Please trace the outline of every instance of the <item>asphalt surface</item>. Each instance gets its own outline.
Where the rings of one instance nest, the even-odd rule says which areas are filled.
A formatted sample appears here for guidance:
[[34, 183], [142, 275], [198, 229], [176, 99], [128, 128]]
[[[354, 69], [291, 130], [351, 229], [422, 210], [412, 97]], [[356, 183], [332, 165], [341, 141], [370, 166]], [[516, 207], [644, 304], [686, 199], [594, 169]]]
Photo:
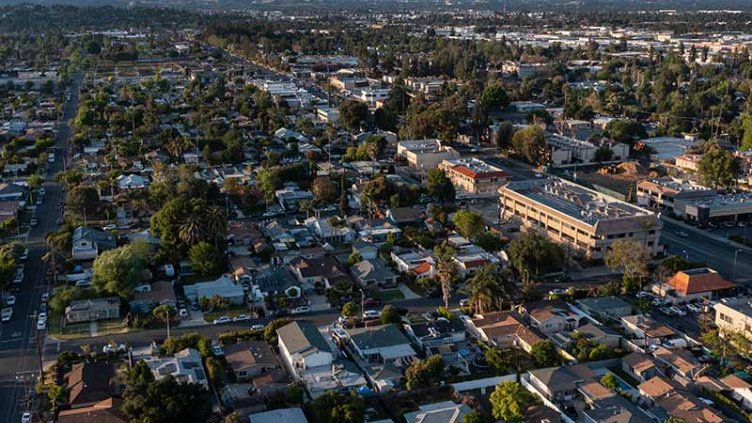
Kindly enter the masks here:
[[52, 177], [64, 167], [63, 163], [71, 133], [67, 121], [75, 116], [77, 107], [80, 79], [75, 79], [71, 85], [72, 98], [64, 103], [63, 116], [59, 124], [54, 149], [57, 159], [54, 163], [48, 165], [48, 176], [43, 186], [45, 190], [44, 203], [36, 208], [37, 227], [32, 227], [25, 242], [30, 254], [25, 264], [25, 275], [20, 292], [14, 293], [17, 299], [11, 321], [0, 325], [0, 422], [11, 423], [20, 421], [22, 412], [27, 411], [26, 397], [29, 391], [33, 390], [35, 379], [39, 375], [40, 359], [38, 342], [39, 338], [36, 327], [36, 315], [42, 293], [48, 290], [44, 278], [46, 267], [41, 259], [47, 250], [45, 235], [49, 232], [57, 230], [57, 219], [62, 215], [56, 205], [65, 198], [62, 186], [53, 181]]

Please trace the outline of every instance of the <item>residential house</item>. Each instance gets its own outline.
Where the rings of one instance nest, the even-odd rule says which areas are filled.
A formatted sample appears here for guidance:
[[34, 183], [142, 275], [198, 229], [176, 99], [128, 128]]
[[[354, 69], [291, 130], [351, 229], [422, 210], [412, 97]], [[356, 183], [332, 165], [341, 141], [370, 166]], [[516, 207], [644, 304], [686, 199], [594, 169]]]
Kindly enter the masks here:
[[129, 190], [142, 189], [148, 187], [148, 180], [142, 176], [137, 174], [132, 174], [128, 175], [121, 175], [116, 178], [115, 182], [117, 183], [120, 190]]
[[685, 384], [696, 379], [706, 368], [687, 350], [670, 350], [661, 346], [656, 349], [653, 353], [657, 361], [664, 364], [667, 368], [666, 372], [666, 376], [671, 377], [681, 383]]
[[115, 319], [120, 317], [120, 299], [117, 297], [107, 297], [105, 298], [97, 298], [71, 301], [69, 305], [65, 310], [65, 319], [67, 323], [76, 323], [110, 319]]
[[465, 404], [457, 404], [451, 401], [418, 406], [420, 410], [404, 414], [404, 418], [407, 423], [428, 423], [433, 422], [440, 423], [459, 423], [463, 422], [464, 416], [470, 413], [473, 410]]
[[665, 410], [667, 414], [686, 422], [701, 423], [721, 423], [725, 421], [723, 417], [713, 410], [706, 404], [691, 394], [680, 392], [672, 392], [657, 400], [657, 405]]
[[573, 330], [579, 326], [581, 316], [573, 312], [565, 302], [560, 300], [554, 301], [540, 301], [527, 303], [519, 306], [520, 314], [530, 321], [530, 326], [537, 329], [544, 334], [549, 334]]
[[369, 363], [377, 363], [382, 364], [387, 363], [395, 365], [398, 367], [405, 367], [416, 358], [417, 354], [411, 345], [409, 340], [403, 335], [395, 325], [389, 324], [361, 328], [345, 329], [354, 353], [361, 359]]
[[282, 408], [284, 409], [279, 409], [253, 414], [249, 416], [249, 423], [309, 423], [301, 408]]
[[365, 260], [370, 260], [377, 259], [379, 254], [379, 247], [374, 243], [365, 240], [360, 238], [353, 242], [352, 247], [352, 252], [357, 253]]
[[256, 377], [272, 371], [279, 367], [276, 357], [269, 344], [264, 341], [242, 341], [235, 344], [224, 347], [224, 356], [226, 361], [232, 370], [237, 380], [243, 382], [250, 380]]
[[116, 369], [114, 364], [103, 361], [97, 362], [87, 362], [74, 364], [72, 370], [66, 374], [64, 377], [68, 394], [68, 405], [73, 409], [91, 406], [111, 398], [120, 394], [120, 386], [116, 378]]
[[400, 228], [393, 226], [390, 223], [386, 222], [381, 224], [368, 225], [358, 232], [358, 235], [365, 241], [373, 243], [383, 243], [388, 241], [391, 236], [396, 240], [401, 238], [402, 232]]
[[649, 317], [642, 315], [633, 315], [629, 316], [623, 316], [620, 320], [622, 328], [633, 338], [632, 341], [638, 344], [646, 347], [650, 345], [662, 343], [664, 340], [674, 336], [675, 332], [669, 327]]
[[659, 295], [667, 301], [676, 304], [682, 304], [695, 301], [708, 300], [718, 297], [730, 296], [736, 288], [736, 285], [725, 278], [716, 271], [709, 268], [692, 269], [682, 270], [678, 272], [664, 283], [657, 283], [652, 286], [652, 291]]
[[300, 190], [295, 184], [288, 184], [289, 186], [279, 190], [275, 191], [275, 196], [283, 209], [287, 211], [298, 211], [301, 202], [308, 201], [313, 199], [313, 194], [309, 191]]
[[638, 352], [633, 352], [621, 358], [622, 370], [637, 380], [644, 383], [656, 376], [661, 374], [659, 367], [654, 358], [650, 355]]
[[453, 345], [464, 342], [466, 338], [466, 329], [461, 319], [448, 320], [444, 318], [439, 319], [420, 322], [418, 323], [407, 323], [403, 325], [406, 334], [413, 342], [421, 352], [425, 352], [432, 348], [444, 345]]
[[253, 250], [257, 252], [263, 251], [266, 245], [263, 235], [258, 227], [257, 223], [249, 220], [232, 220], [228, 222], [227, 240], [230, 245], [239, 246], [244, 246], [253, 247]]
[[395, 207], [387, 210], [386, 215], [387, 221], [393, 225], [403, 228], [407, 226], [419, 227], [423, 225], [425, 215], [422, 209], [418, 207]]
[[333, 355], [330, 346], [315, 326], [309, 322], [305, 321], [294, 321], [277, 330], [280, 355], [289, 372], [299, 379], [302, 372], [308, 369], [324, 366], [331, 366], [333, 359]]
[[346, 394], [353, 392], [367, 385], [367, 380], [360, 368], [352, 361], [348, 359], [335, 359], [331, 366], [321, 366], [307, 369], [301, 373], [300, 381], [304, 386], [313, 400], [329, 391], [334, 391]]
[[752, 410], [752, 385], [735, 374], [731, 374], [720, 379], [724, 391], [728, 392], [731, 397], [745, 410]]
[[583, 415], [584, 421], [588, 423], [651, 423], [654, 421], [644, 412], [627, 399], [618, 395], [611, 395], [613, 396], [596, 401], [593, 408], [584, 410]]
[[607, 297], [588, 298], [584, 298], [577, 300], [577, 304], [580, 309], [587, 313], [592, 317], [597, 318], [603, 317], [617, 320], [624, 316], [633, 314], [631, 304], [615, 296], [605, 296]]
[[463, 320], [470, 334], [485, 343], [504, 349], [513, 347], [516, 342], [516, 334], [520, 326], [524, 326], [520, 318], [516, 313], [507, 311], [495, 312], [478, 315], [471, 319], [467, 318]]
[[574, 332], [583, 336], [587, 339], [598, 344], [606, 345], [611, 348], [615, 348], [619, 347], [622, 336], [613, 329], [607, 326], [601, 325], [596, 325], [592, 323], [588, 323], [575, 329]]
[[531, 385], [535, 388], [549, 400], [555, 402], [570, 401], [578, 396], [578, 385], [595, 380], [595, 373], [588, 366], [581, 364], [532, 370], [529, 372]]
[[320, 243], [347, 243], [352, 242], [357, 238], [357, 233], [346, 226], [335, 226], [331, 224], [329, 220], [312, 217], [305, 220], [304, 223], [306, 227]]
[[26, 187], [18, 184], [12, 183], [0, 183], [0, 202], [4, 202], [13, 201], [22, 202], [26, 195]]
[[435, 259], [431, 254], [413, 249], [394, 249], [390, 254], [395, 265], [400, 272], [414, 274], [417, 279], [429, 278], [435, 276], [437, 272]]
[[129, 303], [131, 312], [138, 314], [149, 313], [158, 306], [165, 305], [175, 308], [177, 303], [177, 299], [173, 288], [170, 282], [164, 281], [160, 281], [152, 284], [143, 286], [144, 289], [134, 291], [133, 298]]
[[713, 307], [715, 311], [715, 324], [723, 331], [742, 334], [748, 339], [752, 340], [752, 306], [749, 298], [744, 297], [742, 298], [734, 298], [727, 302], [720, 302]]
[[71, 239], [72, 248], [71, 255], [72, 260], [93, 260], [103, 251], [116, 248], [117, 244], [114, 236], [110, 233], [91, 228], [81, 226], [74, 229]]
[[88, 423], [92, 422], [103, 423], [128, 423], [128, 419], [120, 410], [121, 400], [110, 397], [110, 398], [100, 401], [89, 406], [60, 411], [56, 423]]
[[197, 303], [202, 298], [211, 298], [218, 296], [226, 299], [233, 304], [243, 304], [245, 300], [245, 294], [242, 285], [236, 283], [231, 276], [226, 274], [213, 281], [200, 282], [190, 285], [185, 285], [183, 288], [186, 298], [193, 303]]
[[365, 259], [355, 264], [350, 268], [350, 272], [361, 287], [369, 287], [375, 285], [383, 288], [394, 287], [397, 285], [398, 275], [380, 259]]
[[199, 351], [193, 348], [187, 348], [176, 353], [171, 357], [151, 357], [145, 361], [150, 368], [155, 379], [159, 380], [169, 375], [173, 377], [177, 381], [181, 383], [193, 383], [202, 385], [208, 389], [208, 380]]
[[349, 279], [347, 271], [341, 264], [331, 257], [322, 257], [324, 258], [312, 259], [300, 258], [293, 260], [290, 264], [290, 269], [292, 273], [301, 284], [319, 285], [329, 289], [335, 285], [336, 281]]

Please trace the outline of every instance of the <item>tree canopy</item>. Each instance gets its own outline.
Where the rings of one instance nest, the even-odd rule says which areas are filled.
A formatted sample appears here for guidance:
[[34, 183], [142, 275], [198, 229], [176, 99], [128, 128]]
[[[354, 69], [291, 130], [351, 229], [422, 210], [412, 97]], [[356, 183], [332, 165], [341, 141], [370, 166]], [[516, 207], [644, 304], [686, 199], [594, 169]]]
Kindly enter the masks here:
[[509, 381], [500, 383], [491, 394], [489, 399], [491, 404], [493, 417], [497, 419], [502, 419], [506, 422], [521, 422], [525, 420], [526, 412], [528, 408], [541, 402], [535, 395], [530, 392], [517, 382]]

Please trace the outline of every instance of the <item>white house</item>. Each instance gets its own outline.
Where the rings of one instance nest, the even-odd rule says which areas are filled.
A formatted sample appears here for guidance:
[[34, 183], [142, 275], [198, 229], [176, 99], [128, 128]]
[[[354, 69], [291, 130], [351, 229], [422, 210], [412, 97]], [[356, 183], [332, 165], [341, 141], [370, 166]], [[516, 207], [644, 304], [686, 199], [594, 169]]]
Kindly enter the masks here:
[[404, 335], [400, 331], [395, 325], [388, 324], [376, 326], [360, 328], [347, 329], [347, 333], [354, 352], [362, 359], [370, 363], [389, 363], [401, 367], [407, 366], [418, 355], [412, 347], [409, 339]]
[[187, 348], [177, 353], [172, 357], [147, 359], [146, 362], [157, 380], [161, 379], [169, 375], [173, 376], [179, 383], [193, 383], [200, 384], [208, 388], [208, 380], [202, 362], [201, 356], [197, 349]]
[[71, 257], [74, 260], [90, 260], [95, 258], [103, 251], [115, 248], [116, 244], [114, 236], [106, 232], [81, 226], [74, 230], [71, 239], [72, 246]]
[[308, 369], [323, 366], [332, 366], [333, 358], [331, 348], [320, 332], [311, 323], [304, 321], [295, 321], [277, 330], [280, 354], [286, 367], [291, 373], [295, 375], [296, 379], [300, 379], [301, 373]]
[[187, 285], [183, 287], [186, 297], [192, 302], [196, 302], [201, 298], [210, 298], [217, 296], [228, 299], [232, 304], [242, 304], [244, 300], [244, 292], [242, 286], [234, 282], [233, 278], [229, 275], [224, 275], [213, 281], [201, 282], [191, 285]]
[[116, 178], [117, 183], [120, 190], [141, 189], [147, 187], [148, 183], [147, 179], [139, 175], [135, 174], [131, 174], [129, 175], [121, 175]]

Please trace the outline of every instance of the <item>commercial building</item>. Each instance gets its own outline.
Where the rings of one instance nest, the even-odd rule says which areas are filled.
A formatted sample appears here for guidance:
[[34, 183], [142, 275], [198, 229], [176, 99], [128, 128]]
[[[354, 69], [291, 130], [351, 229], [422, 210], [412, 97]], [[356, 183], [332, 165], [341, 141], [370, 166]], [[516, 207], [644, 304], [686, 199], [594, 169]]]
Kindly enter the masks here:
[[531, 180], [510, 182], [499, 190], [502, 215], [505, 219], [518, 218], [525, 227], [539, 230], [555, 242], [564, 243], [574, 248], [574, 252], [590, 259], [603, 259], [610, 246], [615, 240], [630, 239], [644, 244], [653, 256], [663, 251], [659, 241], [662, 224], [654, 213], [586, 188], [558, 178], [546, 178]]
[[510, 176], [507, 172], [500, 168], [489, 164], [477, 158], [464, 158], [458, 159], [443, 160], [439, 165], [439, 169], [442, 169], [455, 187], [459, 190], [476, 194], [495, 194], [499, 188], [510, 180]]
[[702, 224], [711, 222], [749, 220], [752, 216], [752, 193], [746, 192], [742, 193], [721, 194], [699, 198], [676, 200], [674, 207], [674, 212], [679, 216], [686, 220], [695, 222]]
[[720, 302], [714, 306], [715, 312], [715, 324], [723, 331], [738, 333], [742, 334], [747, 338], [752, 340], [752, 305], [749, 298], [736, 298], [724, 303]]
[[675, 166], [681, 169], [695, 172], [699, 170], [699, 164], [702, 156], [698, 154], [685, 154], [675, 158]]
[[427, 171], [437, 167], [442, 161], [459, 158], [460, 154], [454, 148], [447, 146], [442, 146], [440, 141], [436, 139], [428, 140], [410, 140], [400, 141], [397, 146], [397, 154], [407, 160], [409, 166]]
[[717, 194], [714, 190], [686, 181], [666, 177], [664, 178], [656, 178], [643, 180], [637, 183], [637, 203], [642, 206], [652, 207], [657, 206], [670, 210], [674, 209], [677, 200], [688, 200], [708, 197]]
[[[588, 164], [596, 162], [596, 153], [600, 147], [590, 142], [571, 137], [555, 134], [547, 134], [545, 138], [547, 144], [551, 149], [551, 163], [554, 165], [562, 165], [576, 163]], [[629, 147], [627, 144], [615, 143], [605, 143], [601, 146], [611, 151], [611, 161], [616, 161], [628, 159], [629, 154]]]
[[736, 290], [736, 285], [725, 278], [715, 270], [708, 268], [698, 268], [679, 271], [673, 276], [665, 282], [660, 282], [653, 284], [651, 290], [669, 302], [676, 304], [682, 304], [695, 301], [730, 295]]

